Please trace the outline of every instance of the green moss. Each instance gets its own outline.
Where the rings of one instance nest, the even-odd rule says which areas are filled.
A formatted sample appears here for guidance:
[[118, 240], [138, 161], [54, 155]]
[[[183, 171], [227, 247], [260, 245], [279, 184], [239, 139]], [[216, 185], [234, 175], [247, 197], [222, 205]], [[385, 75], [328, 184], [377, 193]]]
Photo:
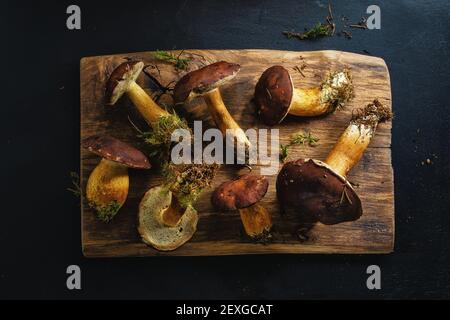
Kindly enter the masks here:
[[190, 130], [189, 126], [185, 120], [180, 118], [176, 113], [171, 113], [170, 115], [161, 117], [158, 122], [152, 123], [152, 130], [147, 132], [143, 132], [137, 135], [141, 138], [149, 145], [150, 149], [148, 153], [151, 158], [159, 160], [160, 164], [168, 160], [170, 156], [170, 153], [173, 143], [171, 140], [171, 136], [174, 130], [179, 129], [183, 129]]
[[312, 136], [310, 132], [308, 134], [299, 132], [301, 133], [299, 133], [294, 134], [291, 138], [291, 139], [287, 145], [280, 144], [280, 151], [279, 153], [280, 161], [285, 162], [283, 161], [287, 158], [289, 151], [289, 147], [293, 146], [294, 145], [305, 145], [310, 146], [312, 147], [316, 145], [319, 140], [319, 139], [313, 136]]
[[154, 57], [159, 60], [165, 61], [171, 63], [175, 66], [176, 69], [181, 70], [187, 70], [190, 59], [186, 58], [181, 58], [182, 51], [178, 56], [176, 56], [170, 52], [159, 50], [158, 50], [154, 53]]
[[294, 32], [284, 31], [283, 33], [288, 39], [295, 38], [301, 40], [311, 40], [316, 39], [322, 37], [329, 36], [331, 33], [331, 29], [329, 24], [324, 24], [320, 22], [315, 25], [315, 26], [304, 32]]
[[98, 219], [104, 222], [108, 222], [112, 220], [117, 213], [121, 207], [121, 206], [116, 200], [113, 201], [107, 205], [103, 206], [99, 206], [94, 203], [89, 203], [89, 206], [95, 210]]
[[75, 196], [78, 198], [80, 198], [82, 191], [80, 185], [80, 178], [78, 173], [71, 171], [70, 174], [72, 186], [66, 189], [69, 191]]

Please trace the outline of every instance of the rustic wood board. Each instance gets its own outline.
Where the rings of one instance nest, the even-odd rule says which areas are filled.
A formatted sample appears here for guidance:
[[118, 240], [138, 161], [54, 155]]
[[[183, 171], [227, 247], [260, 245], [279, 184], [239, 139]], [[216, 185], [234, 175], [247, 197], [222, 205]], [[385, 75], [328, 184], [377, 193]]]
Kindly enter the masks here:
[[[262, 203], [274, 216], [274, 229], [273, 242], [266, 244], [254, 243], [245, 236], [238, 213], [225, 213], [215, 212], [210, 203], [211, 191], [222, 182], [247, 170], [237, 171], [236, 167], [222, 167], [212, 188], [204, 193], [196, 204], [200, 217], [196, 234], [188, 243], [172, 252], [159, 252], [141, 242], [137, 230], [137, 210], [140, 199], [148, 189], [159, 184], [161, 179], [155, 170], [145, 171], [130, 170], [130, 188], [128, 200], [113, 221], [107, 224], [98, 221], [84, 199], [82, 199], [82, 245], [84, 256], [91, 257], [144, 256], [167, 255], [226, 255], [282, 253], [344, 253], [348, 254], [392, 252], [394, 243], [394, 196], [393, 173], [391, 162], [391, 123], [379, 125], [377, 133], [358, 165], [350, 172], [349, 180], [359, 185], [356, 189], [362, 201], [364, 213], [359, 220], [331, 226], [317, 224], [306, 233], [306, 239], [299, 240], [297, 231], [301, 226], [293, 213], [281, 215], [276, 199], [275, 184], [276, 176], [269, 176], [269, 190]], [[280, 64], [289, 70], [297, 87], [307, 87], [317, 85], [328, 70], [348, 66], [352, 71], [355, 88], [355, 99], [343, 109], [325, 117], [304, 119], [289, 116], [279, 125], [274, 128], [280, 128], [280, 143], [287, 143], [291, 135], [299, 131], [309, 131], [320, 139], [318, 147], [293, 147], [287, 161], [302, 157], [324, 159], [334, 143], [347, 125], [353, 109], [361, 107], [376, 98], [391, 107], [390, 79], [386, 64], [381, 58], [337, 51], [296, 52], [267, 50], [185, 50], [184, 55], [193, 59], [188, 68], [193, 70], [205, 64], [221, 60], [239, 63], [243, 67], [235, 79], [221, 90], [225, 102], [231, 113], [244, 130], [251, 127], [266, 128], [256, 118], [252, 97], [256, 82], [262, 72], [271, 65]], [[167, 84], [180, 78], [186, 71], [175, 71], [172, 65], [154, 59], [151, 52], [89, 57], [81, 59], [81, 139], [94, 134], [109, 134], [139, 146], [139, 140], [128, 119], [129, 114], [136, 120], [136, 111], [128, 99], [124, 98], [114, 107], [103, 106], [103, 95], [105, 82], [110, 72], [126, 58], [139, 59], [150, 65], [146, 70], [163, 83]], [[84, 191], [88, 176], [99, 161], [98, 157], [81, 148], [81, 185]], [[211, 125], [202, 99], [196, 99], [186, 107], [186, 117], [204, 120], [204, 127]], [[153, 94], [150, 78], [142, 74], [138, 81], [149, 93]], [[304, 77], [292, 69], [302, 63], [303, 58], [305, 62]], [[161, 99], [170, 103], [170, 97], [166, 94]]]

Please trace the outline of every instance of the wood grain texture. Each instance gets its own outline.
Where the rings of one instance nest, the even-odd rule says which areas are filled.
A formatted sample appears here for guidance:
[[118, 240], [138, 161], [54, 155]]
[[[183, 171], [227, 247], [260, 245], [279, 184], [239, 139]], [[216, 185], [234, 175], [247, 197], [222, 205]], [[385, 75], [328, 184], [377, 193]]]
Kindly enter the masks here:
[[[331, 226], [317, 224], [303, 233], [300, 240], [297, 230], [304, 229], [295, 213], [291, 212], [281, 215], [276, 199], [275, 186], [276, 176], [269, 176], [269, 190], [262, 203], [273, 215], [274, 229], [272, 242], [265, 244], [254, 243], [245, 236], [238, 213], [225, 213], [215, 212], [210, 203], [211, 192], [221, 183], [247, 170], [223, 165], [212, 188], [203, 193], [196, 206], [200, 216], [197, 232], [188, 243], [172, 252], [159, 252], [141, 242], [137, 229], [137, 210], [140, 199], [148, 189], [159, 184], [161, 179], [155, 170], [146, 171], [130, 170], [130, 188], [128, 200], [113, 221], [107, 224], [98, 221], [82, 197], [82, 245], [84, 256], [91, 257], [144, 256], [167, 255], [213, 255], [291, 253], [392, 253], [394, 242], [394, 196], [393, 171], [391, 163], [391, 123], [380, 124], [375, 136], [360, 162], [349, 174], [349, 180], [358, 185], [356, 190], [362, 200], [364, 213], [359, 220]], [[287, 143], [291, 135], [299, 131], [311, 132], [321, 140], [316, 147], [293, 146], [287, 161], [303, 157], [323, 160], [347, 125], [353, 109], [361, 107], [376, 98], [391, 108], [391, 95], [389, 74], [385, 63], [381, 58], [336, 51], [297, 52], [265, 50], [186, 50], [184, 54], [192, 59], [189, 68], [193, 70], [205, 64], [221, 60], [242, 64], [242, 69], [234, 80], [222, 88], [222, 96], [230, 112], [243, 129], [252, 128], [266, 128], [255, 116], [255, 107], [252, 101], [254, 87], [261, 73], [269, 66], [279, 64], [288, 69], [297, 87], [309, 87], [317, 85], [328, 71], [348, 66], [352, 72], [355, 88], [355, 99], [343, 109], [325, 117], [307, 119], [289, 116], [279, 125], [274, 127], [280, 129], [280, 143]], [[129, 115], [141, 128], [145, 128], [130, 101], [124, 97], [114, 108], [103, 105], [104, 84], [111, 71], [126, 58], [140, 59], [150, 66], [146, 69], [164, 85], [177, 80], [186, 72], [175, 71], [172, 65], [154, 59], [151, 52], [108, 56], [90, 57], [81, 59], [81, 139], [96, 134], [109, 134], [139, 147], [140, 143], [135, 131], [128, 120]], [[181, 111], [189, 120], [198, 119], [204, 120], [204, 127], [213, 126], [202, 99], [195, 99]], [[81, 149], [81, 185], [84, 191], [88, 176], [100, 159], [86, 150]], [[153, 86], [143, 73], [137, 81], [151, 94]], [[292, 69], [302, 63], [302, 57], [307, 65], [303, 72], [305, 77]], [[164, 95], [160, 100], [170, 103], [170, 95]]]

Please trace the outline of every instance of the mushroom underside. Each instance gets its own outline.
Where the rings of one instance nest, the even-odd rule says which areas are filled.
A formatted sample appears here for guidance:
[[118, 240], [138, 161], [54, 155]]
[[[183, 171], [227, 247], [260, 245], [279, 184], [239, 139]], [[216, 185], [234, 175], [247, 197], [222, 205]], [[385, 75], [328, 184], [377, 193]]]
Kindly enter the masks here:
[[141, 61], [128, 61], [119, 65], [112, 73], [106, 85], [105, 96], [105, 101], [107, 105], [114, 105], [120, 98], [129, 88], [132, 83], [135, 82], [143, 68], [145, 64]]
[[172, 199], [172, 193], [166, 188], [162, 186], [157, 186], [147, 191], [142, 200], [139, 207], [139, 223], [138, 230], [143, 241], [147, 244], [153, 246], [156, 250], [167, 251], [174, 250], [190, 240], [196, 230], [198, 219], [197, 211], [191, 206], [187, 206], [178, 223], [172, 226], [167, 225], [163, 220], [163, 216], [166, 210], [170, 207]]

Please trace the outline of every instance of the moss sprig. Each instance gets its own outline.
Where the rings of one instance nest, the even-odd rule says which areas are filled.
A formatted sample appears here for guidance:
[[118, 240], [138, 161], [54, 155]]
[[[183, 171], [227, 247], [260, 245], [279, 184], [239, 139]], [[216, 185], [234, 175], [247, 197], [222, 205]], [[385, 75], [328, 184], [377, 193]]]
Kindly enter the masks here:
[[90, 207], [94, 210], [95, 210], [97, 218], [102, 221], [104, 222], [108, 222], [112, 220], [117, 213], [121, 207], [119, 203], [115, 200], [110, 203], [106, 205], [102, 206], [100, 206], [92, 202], [89, 202], [89, 207]]
[[305, 145], [313, 147], [316, 146], [319, 139], [313, 136], [312, 136], [310, 132], [308, 134], [300, 132], [295, 134], [291, 137], [291, 139], [287, 145], [280, 144], [280, 151], [279, 153], [280, 161], [284, 162], [284, 161], [287, 157], [289, 153], [289, 148], [294, 145]]
[[149, 145], [150, 148], [149, 155], [151, 158], [158, 159], [160, 163], [167, 161], [169, 159], [170, 155], [171, 148], [173, 143], [171, 139], [172, 133], [177, 129], [183, 129], [190, 130], [189, 126], [185, 120], [180, 118], [176, 113], [172, 113], [168, 115], [160, 117], [158, 121], [152, 124], [152, 131], [140, 132], [138, 135], [139, 138], [143, 139], [145, 143]]
[[71, 173], [70, 171], [71, 182], [72, 186], [67, 188], [67, 190], [73, 194], [75, 196], [79, 198], [81, 197], [82, 191], [80, 185], [80, 177], [78, 173], [73, 171]]
[[158, 50], [154, 53], [154, 57], [159, 60], [168, 62], [174, 65], [174, 67], [178, 70], [184, 70], [184, 71], [188, 69], [188, 65], [190, 61], [190, 59], [186, 58], [180, 58], [183, 53], [183, 51], [180, 52], [177, 56], [167, 51], [159, 50]]
[[312, 40], [323, 37], [330, 36], [332, 32], [332, 30], [329, 24], [325, 24], [320, 22], [318, 22], [315, 26], [303, 32], [284, 31], [283, 33], [288, 39], [295, 38], [301, 40]]

